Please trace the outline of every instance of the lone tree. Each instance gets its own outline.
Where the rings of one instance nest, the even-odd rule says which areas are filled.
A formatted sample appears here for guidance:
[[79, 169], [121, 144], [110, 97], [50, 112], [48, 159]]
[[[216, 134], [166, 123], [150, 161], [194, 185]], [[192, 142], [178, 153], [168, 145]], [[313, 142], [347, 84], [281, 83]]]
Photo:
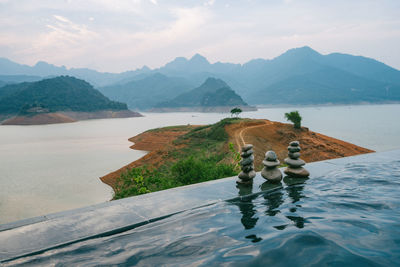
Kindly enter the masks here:
[[239, 115], [242, 111], [240, 108], [236, 107], [234, 108], [230, 111], [231, 113], [231, 118], [234, 114], [237, 118]]
[[297, 129], [301, 128], [301, 122], [302, 118], [299, 113], [298, 111], [291, 111], [293, 112], [285, 113], [285, 118], [293, 123], [294, 123], [294, 128], [298, 128]]

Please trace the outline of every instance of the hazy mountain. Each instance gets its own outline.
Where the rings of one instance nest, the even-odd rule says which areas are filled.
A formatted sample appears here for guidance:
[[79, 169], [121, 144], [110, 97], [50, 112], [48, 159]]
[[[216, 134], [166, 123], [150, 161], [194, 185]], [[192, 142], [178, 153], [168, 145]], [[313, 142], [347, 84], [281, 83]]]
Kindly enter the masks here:
[[[400, 71], [375, 60], [366, 57], [335, 53], [323, 55], [307, 46], [290, 50], [271, 60], [261, 59], [254, 59], [244, 64], [235, 64], [217, 62], [212, 64], [204, 57], [198, 54], [189, 59], [179, 57], [162, 67], [152, 70], [146, 67], [134, 71], [130, 71], [118, 74], [114, 73], [102, 73], [88, 69], [68, 69], [41, 62], [32, 67], [15, 63], [6, 59], [0, 59], [0, 75], [25, 75], [42, 76], [66, 74], [75, 76], [86, 80], [98, 87], [107, 85], [109, 88], [101, 88], [105, 93], [114, 99], [128, 101], [131, 107], [147, 108], [155, 103], [153, 93], [163, 90], [158, 96], [160, 102], [168, 100], [165, 96], [164, 90], [173, 97], [175, 91], [185, 90], [175, 84], [187, 83], [192, 88], [200, 85], [209, 77], [214, 77], [226, 81], [247, 103], [256, 104], [287, 103], [289, 98], [301, 92], [301, 97], [308, 103], [325, 103], [343, 101], [347, 103], [356, 103], [362, 101], [382, 102], [387, 101], [397, 101], [397, 89], [400, 84]], [[157, 73], [164, 74], [165, 86], [152, 76]], [[181, 81], [167, 82], [168, 78], [175, 79], [181, 78]], [[143, 90], [152, 92], [152, 94], [143, 94], [139, 97]], [[135, 92], [135, 99], [129, 92]], [[324, 100], [318, 95], [325, 95]]]
[[161, 108], [165, 107], [169, 108], [192, 107], [207, 107], [230, 106], [247, 106], [240, 96], [235, 93], [225, 82], [220, 79], [212, 78], [208, 78], [202, 85], [198, 87], [180, 95], [169, 101], [162, 102], [157, 105], [157, 107]]
[[38, 81], [43, 79], [42, 77], [38, 76], [20, 75], [0, 75], [0, 84], [4, 84], [2, 86], [6, 85], [7, 84], [19, 83], [26, 82], [33, 82]]
[[67, 76], [61, 76], [55, 78], [47, 79], [36, 82], [28, 82], [17, 84], [7, 85], [0, 88], [0, 114], [16, 114], [25, 106], [38, 106], [47, 109], [51, 112], [60, 111], [83, 111], [87, 112], [103, 110], [127, 110], [126, 104], [110, 100], [95, 89], [88, 83], [82, 80]]
[[337, 54], [332, 54], [324, 56], [308, 47], [304, 47], [290, 50], [278, 57], [265, 63], [263, 68], [264, 78], [256, 77], [260, 79], [265, 79], [263, 87], [246, 95], [249, 102], [259, 104], [284, 104], [289, 103], [293, 104], [342, 103], [399, 101], [400, 76], [400, 72], [384, 64], [368, 58]]
[[326, 64], [333, 67], [338, 68], [356, 75], [370, 79], [387, 83], [391, 83], [400, 84], [400, 72], [393, 68], [373, 59], [360, 56], [354, 56], [345, 54], [335, 53], [334, 54], [330, 54], [324, 57]]
[[129, 108], [136, 109], [148, 109], [153, 107], [160, 102], [169, 100], [184, 92], [188, 91], [195, 86], [183, 78], [172, 77], [168, 77], [159, 73], [154, 74], [139, 80], [129, 82], [125, 84], [118, 84], [111, 86], [98, 88], [103, 94], [111, 99], [124, 102], [128, 104]]
[[234, 71], [236, 69], [240, 69], [241, 65], [240, 64], [224, 63], [218, 62], [213, 64], [209, 63], [209, 62], [206, 58], [199, 54], [195, 54], [192, 58], [188, 60], [188, 59], [181, 57], [176, 58], [176, 59], [162, 67], [157, 70], [159, 72], [168, 75], [186, 75], [196, 73], [226, 73]]
[[41, 61], [37, 62], [34, 66], [30, 66], [16, 63], [8, 59], [4, 58], [0, 58], [0, 75], [21, 75], [38, 76], [42, 77], [62, 75], [67, 73], [67, 69], [64, 66], [60, 67]]
[[[295, 90], [302, 92], [301, 96], [306, 99], [308, 103], [334, 103], [342, 99], [343, 95], [336, 98], [326, 99], [317, 98], [316, 92], [307, 91], [307, 81], [310, 87], [320, 90], [327, 96], [340, 92], [343, 92], [344, 88], [352, 88], [352, 93], [346, 94], [346, 103], [366, 101], [379, 102], [398, 99], [389, 99], [396, 96], [397, 85], [400, 85], [400, 75], [399, 71], [373, 59], [362, 57], [335, 53], [327, 55], [322, 55], [309, 47], [302, 47], [289, 50], [283, 54], [271, 60], [259, 59], [252, 60], [242, 65], [225, 63], [217, 63], [211, 64], [202, 56], [196, 55], [191, 59], [179, 58], [159, 69], [163, 73], [167, 74], [172, 73], [177, 76], [183, 77], [196, 83], [206, 77], [213, 76], [227, 81], [237, 93], [250, 103], [257, 104], [286, 103], [289, 97], [278, 91], [292, 92], [292, 96], [296, 94]], [[294, 85], [295, 81], [306, 89], [302, 90]], [[369, 99], [367, 91], [374, 96]], [[321, 81], [322, 77], [327, 77], [327, 81]], [[325, 71], [332, 71], [332, 73], [322, 73]], [[328, 79], [335, 76], [334, 81]], [[356, 90], [363, 93], [355, 94]], [[272, 103], [269, 99], [275, 99]]]
[[122, 80], [132, 78], [138, 75], [150, 72], [150, 69], [146, 67], [141, 68], [134, 71], [128, 71], [120, 73], [105, 73], [85, 68], [74, 68], [68, 69], [64, 66], [59, 67], [42, 61], [37, 62], [34, 66], [22, 65], [9, 60], [5, 58], [0, 58], [0, 75], [17, 75], [38, 76], [42, 78], [52, 76], [68, 75], [80, 78], [85, 80], [96, 86], [104, 86], [116, 83]]
[[253, 102], [257, 103], [280, 104], [301, 104], [350, 103], [371, 102], [373, 103], [387, 101], [400, 101], [400, 85], [387, 85], [381, 82], [366, 79], [344, 71], [330, 67], [325, 67], [317, 71], [300, 75], [293, 76], [275, 83], [254, 94]]

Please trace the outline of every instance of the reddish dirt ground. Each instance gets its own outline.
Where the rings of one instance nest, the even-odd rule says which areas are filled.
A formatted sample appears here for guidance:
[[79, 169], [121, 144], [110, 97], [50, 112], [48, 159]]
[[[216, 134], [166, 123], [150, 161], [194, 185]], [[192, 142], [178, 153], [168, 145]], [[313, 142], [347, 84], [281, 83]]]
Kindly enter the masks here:
[[186, 134], [188, 131], [197, 126], [192, 126], [185, 130], [171, 130], [151, 131], [145, 132], [138, 135], [128, 140], [134, 143], [130, 148], [134, 149], [139, 150], [149, 151], [149, 153], [137, 160], [119, 169], [100, 178], [102, 182], [107, 184], [114, 188], [117, 179], [121, 174], [128, 169], [145, 165], [152, 166], [156, 167], [160, 165], [168, 154], [168, 152], [171, 148], [173, 141], [180, 136]]
[[[300, 129], [294, 129], [293, 125], [265, 120], [250, 120], [228, 125], [225, 128], [229, 136], [229, 141], [234, 144], [237, 151], [245, 144], [253, 144], [254, 148], [255, 164], [256, 170], [261, 170], [265, 152], [269, 150], [274, 150], [282, 163], [287, 156], [287, 146], [291, 141], [298, 140], [302, 149], [301, 154], [301, 158], [308, 162], [318, 161], [367, 153], [374, 152], [374, 151], [343, 141], [314, 132], [310, 131], [304, 127]], [[145, 156], [115, 171], [100, 178], [105, 183], [114, 188], [116, 180], [125, 169], [146, 165], [156, 167], [160, 165], [168, 156], [168, 152], [172, 147], [176, 148], [172, 141], [190, 130], [181, 130], [168, 128], [164, 130], [152, 131], [145, 132], [129, 139], [130, 141], [136, 143], [130, 147], [133, 149], [151, 151]]]
[[374, 152], [374, 151], [337, 139], [314, 132], [308, 130], [308, 128], [294, 129], [293, 125], [265, 120], [253, 120], [251, 121], [228, 125], [226, 129], [230, 137], [230, 141], [236, 145], [238, 151], [244, 143], [249, 144], [253, 144], [254, 148], [255, 164], [256, 169], [259, 170], [262, 168], [262, 161], [267, 150], [274, 150], [282, 163], [287, 156], [287, 147], [290, 142], [296, 140], [300, 142], [301, 149], [301, 158], [307, 162], [312, 162], [367, 153]]

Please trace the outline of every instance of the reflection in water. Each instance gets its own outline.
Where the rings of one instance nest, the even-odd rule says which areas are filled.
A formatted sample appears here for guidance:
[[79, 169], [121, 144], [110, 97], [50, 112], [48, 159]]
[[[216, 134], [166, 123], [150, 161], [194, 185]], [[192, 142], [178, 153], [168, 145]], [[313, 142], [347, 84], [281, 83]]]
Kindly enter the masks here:
[[239, 190], [239, 196], [242, 196], [236, 201], [232, 203], [236, 205], [237, 205], [242, 215], [241, 222], [245, 229], [250, 229], [254, 228], [258, 220], [258, 217], [253, 217], [256, 213], [255, 207], [252, 201], [258, 197], [257, 195], [251, 195], [252, 193], [252, 184], [248, 185], [242, 184], [238, 184], [237, 187]]
[[[303, 193], [305, 183], [309, 178], [295, 178], [285, 177], [284, 182], [288, 185], [284, 191], [281, 183], [272, 183], [268, 181], [264, 182], [260, 187], [264, 194], [261, 194], [265, 200], [262, 204], [266, 207], [265, 214], [269, 216], [275, 216], [282, 211], [278, 208], [285, 202], [284, 197], [285, 190], [293, 204], [296, 203], [306, 196]], [[238, 206], [242, 215], [241, 222], [246, 230], [251, 229], [255, 227], [259, 218], [255, 216], [257, 212], [253, 203], [253, 201], [259, 196], [252, 193], [252, 185], [237, 184], [238, 193], [240, 197], [231, 203]], [[298, 204], [289, 208], [291, 215], [285, 215], [286, 218], [293, 222], [295, 227], [300, 228], [304, 228], [304, 224], [308, 221], [297, 214], [297, 208], [302, 207]], [[254, 235], [250, 235], [245, 237], [255, 242], [260, 242], [262, 239]], [[282, 225], [274, 226], [275, 229], [282, 230], [293, 224], [284, 224]]]
[[250, 239], [252, 241], [250, 242], [256, 243], [262, 241], [262, 238], [261, 238], [256, 235], [253, 234], [251, 235], [246, 236], [246, 239]]
[[[279, 184], [268, 182], [264, 182], [261, 186], [262, 191], [272, 190], [268, 193], [264, 193], [263, 196], [265, 200], [264, 205], [268, 208], [265, 212], [266, 215], [270, 216], [274, 216], [278, 213], [280, 212], [278, 208], [284, 202], [283, 197], [282, 187], [281, 183], [277, 183]], [[278, 190], [273, 190], [275, 189], [280, 189]]]
[[253, 184], [238, 184], [237, 183], [236, 188], [240, 190], [238, 192], [239, 196], [244, 196], [252, 194]]
[[288, 191], [288, 196], [292, 199], [292, 203], [294, 203], [298, 202], [301, 198], [305, 197], [302, 193], [305, 183], [308, 179], [309, 178], [293, 178], [286, 176], [283, 180], [288, 186], [286, 189], [287, 193]]
[[[292, 201], [292, 203], [296, 203], [297, 202], [302, 198], [306, 196], [303, 193], [305, 182], [309, 179], [307, 178], [292, 178], [287, 176], [282, 180], [289, 186], [285, 188], [288, 193], [288, 195]], [[307, 223], [307, 220], [297, 214], [296, 213], [298, 207], [301, 207], [301, 205], [296, 205], [296, 207], [293, 207], [289, 209], [289, 211], [295, 214], [286, 216], [286, 218], [287, 218], [292, 221], [297, 228], [304, 228], [304, 224]]]

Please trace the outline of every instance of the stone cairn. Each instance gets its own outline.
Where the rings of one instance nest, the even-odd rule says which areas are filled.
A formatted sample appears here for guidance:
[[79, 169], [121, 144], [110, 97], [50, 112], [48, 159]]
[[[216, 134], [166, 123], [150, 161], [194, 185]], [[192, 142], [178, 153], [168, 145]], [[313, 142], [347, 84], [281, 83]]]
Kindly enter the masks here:
[[263, 163], [264, 167], [261, 172], [262, 177], [266, 179], [271, 182], [277, 183], [281, 181], [282, 179], [282, 174], [279, 168], [276, 167], [280, 165], [280, 161], [277, 158], [276, 152], [272, 151], [267, 151], [265, 155], [265, 158], [262, 163]]
[[238, 176], [239, 178], [236, 183], [243, 184], [250, 184], [253, 182], [253, 178], [257, 175], [256, 174], [254, 170], [254, 164], [253, 145], [249, 144], [248, 144], [244, 146], [243, 145], [241, 155], [242, 159], [239, 163], [241, 166], [241, 171]]
[[302, 178], [308, 177], [310, 174], [306, 169], [301, 166], [305, 166], [305, 162], [301, 159], [300, 158], [300, 151], [301, 149], [298, 141], [294, 141], [289, 144], [288, 149], [288, 155], [289, 157], [284, 160], [285, 162], [288, 166], [284, 171], [285, 174], [291, 177], [295, 177]]

